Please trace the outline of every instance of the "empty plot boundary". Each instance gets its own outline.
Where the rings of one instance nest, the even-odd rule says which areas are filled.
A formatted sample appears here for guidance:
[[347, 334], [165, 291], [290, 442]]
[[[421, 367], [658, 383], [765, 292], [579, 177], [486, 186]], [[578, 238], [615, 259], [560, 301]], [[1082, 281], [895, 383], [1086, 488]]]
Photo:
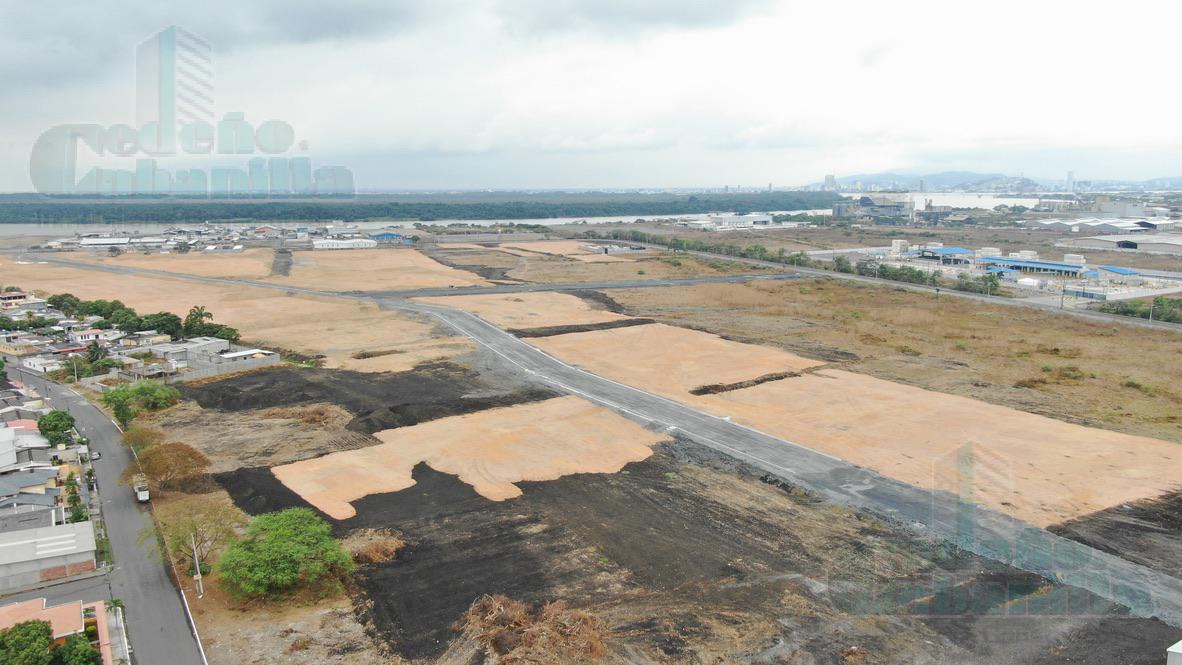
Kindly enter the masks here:
[[508, 332], [520, 338], [530, 338], [547, 337], [565, 334], [577, 333], [622, 328], [655, 323], [653, 319], [641, 318], [632, 318], [589, 324], [580, 324], [553, 326], [519, 329], [507, 329]]

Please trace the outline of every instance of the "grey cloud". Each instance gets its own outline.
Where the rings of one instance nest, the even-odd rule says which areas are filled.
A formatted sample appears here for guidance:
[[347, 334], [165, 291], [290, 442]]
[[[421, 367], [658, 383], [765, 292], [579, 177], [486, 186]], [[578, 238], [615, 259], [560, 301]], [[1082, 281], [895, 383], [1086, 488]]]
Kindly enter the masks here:
[[373, 38], [397, 33], [422, 23], [441, 11], [440, 4], [415, 0], [340, 0], [333, 2], [251, 1], [213, 0], [181, 5], [123, 0], [99, 3], [43, 3], [26, 0], [5, 4], [0, 10], [0, 78], [9, 94], [24, 87], [49, 87], [92, 80], [131, 61], [136, 44], [169, 25], [180, 25], [210, 40], [217, 52], [225, 53], [278, 44]]
[[730, 0], [723, 2], [707, 0], [500, 0], [499, 13], [512, 33], [519, 35], [545, 35], [575, 31], [589, 31], [612, 35], [629, 36], [654, 29], [677, 28], [705, 28], [725, 25], [764, 8], [769, 4], [768, 0]]

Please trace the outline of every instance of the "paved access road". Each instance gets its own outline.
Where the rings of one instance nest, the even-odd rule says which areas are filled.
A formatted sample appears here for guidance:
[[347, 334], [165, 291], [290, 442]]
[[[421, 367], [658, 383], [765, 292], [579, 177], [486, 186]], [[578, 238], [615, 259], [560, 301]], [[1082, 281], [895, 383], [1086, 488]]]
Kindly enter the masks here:
[[[75, 418], [79, 431], [90, 440], [91, 448], [100, 452], [102, 458], [94, 463], [101, 497], [103, 514], [113, 552], [114, 566], [105, 584], [101, 579], [85, 580], [48, 588], [42, 591], [21, 594], [18, 598], [43, 596], [59, 600], [78, 598], [89, 600], [117, 598], [124, 602], [133, 659], [141, 665], [200, 665], [204, 662], [182, 606], [182, 602], [151, 537], [141, 544], [138, 538], [143, 530], [152, 528], [150, 512], [136, 501], [130, 489], [119, 485], [118, 479], [123, 470], [131, 461], [131, 454], [121, 442], [121, 434], [112, 421], [100, 410], [73, 391], [35, 375], [10, 366], [7, 370], [10, 377], [31, 386], [53, 402], [55, 408], [69, 411]], [[109, 592], [100, 594], [108, 582]]]
[[960, 502], [955, 495], [916, 487], [810, 449], [697, 410], [689, 406], [596, 375], [565, 363], [474, 315], [451, 308], [386, 299], [384, 307], [434, 316], [461, 334], [468, 336], [523, 372], [564, 391], [578, 395], [639, 421], [689, 438], [726, 455], [748, 463], [790, 483], [802, 487], [830, 501], [911, 526], [917, 533], [953, 542], [966, 550], [1088, 591], [1129, 608], [1136, 616], [1155, 617], [1182, 627], [1182, 581], [1040, 529], [1000, 513]]

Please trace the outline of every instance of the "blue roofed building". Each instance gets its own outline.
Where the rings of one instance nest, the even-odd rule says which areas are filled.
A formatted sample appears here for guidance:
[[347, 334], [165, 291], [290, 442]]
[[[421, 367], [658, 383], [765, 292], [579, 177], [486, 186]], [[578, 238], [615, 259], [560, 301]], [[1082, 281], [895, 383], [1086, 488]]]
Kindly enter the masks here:
[[957, 247], [935, 247], [916, 250], [908, 253], [907, 255], [921, 259], [938, 261], [943, 265], [966, 265], [972, 263], [975, 252], [969, 249]]

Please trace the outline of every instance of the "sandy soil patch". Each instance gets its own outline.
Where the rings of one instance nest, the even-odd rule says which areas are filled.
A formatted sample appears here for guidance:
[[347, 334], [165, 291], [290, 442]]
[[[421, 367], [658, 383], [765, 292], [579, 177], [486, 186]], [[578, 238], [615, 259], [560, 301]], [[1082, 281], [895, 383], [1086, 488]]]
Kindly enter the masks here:
[[549, 254], [562, 256], [585, 255], [591, 255], [596, 253], [582, 248], [590, 244], [586, 241], [572, 240], [552, 240], [550, 241], [536, 241], [516, 243], [503, 243], [499, 247], [528, 252]]
[[464, 286], [485, 286], [489, 283], [472, 273], [444, 265], [411, 248], [391, 248], [333, 251], [302, 251], [293, 253], [294, 261], [288, 276], [273, 276], [266, 281], [303, 287], [342, 291], [359, 290], [383, 290]]
[[710, 284], [691, 287], [610, 291], [613, 298], [625, 307], [628, 314], [704, 330], [731, 338], [756, 340], [801, 355], [842, 361], [844, 368], [885, 379], [1040, 414], [1083, 425], [1182, 443], [1182, 388], [1177, 381], [1182, 354], [1178, 333], [1095, 322], [1041, 311], [989, 305], [952, 298], [935, 298], [890, 287], [876, 287], [824, 279], [740, 284]]
[[465, 243], [461, 242], [455, 243], [440, 242], [436, 244], [436, 248], [444, 251], [453, 249], [460, 250], [480, 250], [489, 249], [486, 246], [474, 243]]
[[[370, 371], [398, 371], [412, 368], [419, 363], [463, 354], [475, 347], [465, 338], [438, 335], [433, 324], [390, 311], [381, 310], [374, 304], [287, 294], [275, 290], [203, 283], [177, 278], [115, 274], [50, 264], [18, 264], [6, 258], [0, 258], [0, 271], [8, 282], [45, 293], [71, 293], [85, 299], [119, 299], [141, 313], [171, 311], [183, 317], [192, 306], [203, 305], [215, 316], [215, 321], [237, 327], [247, 342], [325, 357], [325, 366]], [[364, 359], [352, 357], [361, 351], [390, 353]]]
[[576, 333], [531, 339], [531, 343], [567, 361], [632, 385], [638, 385], [673, 398], [686, 397], [693, 388], [720, 383], [736, 383], [779, 372], [797, 372], [824, 364], [772, 348], [729, 341], [712, 334], [660, 324], [651, 324], [622, 328]]
[[[732, 416], [738, 421], [916, 485], [957, 492], [962, 480], [971, 480], [973, 500], [1043, 527], [1135, 499], [1163, 494], [1182, 481], [1182, 447], [1167, 442], [1089, 428], [957, 396], [947, 395], [841, 370], [821, 370], [816, 373], [695, 399], [715, 414]], [[972, 469], [966, 473], [959, 472], [960, 449], [969, 445], [973, 456]]]
[[630, 256], [612, 255], [585, 249], [590, 244], [584, 241], [564, 240], [541, 241], [522, 243], [507, 243], [499, 246], [501, 250], [520, 256], [535, 255], [539, 253], [563, 257], [589, 263], [623, 263], [634, 262], [634, 258]]
[[567, 396], [530, 404], [479, 412], [376, 433], [383, 444], [273, 468], [274, 475], [296, 493], [335, 519], [348, 519], [356, 514], [350, 502], [372, 494], [400, 491], [413, 485], [412, 470], [421, 461], [438, 471], [454, 474], [488, 499], [498, 501], [521, 496], [515, 482], [549, 480], [576, 473], [614, 473], [629, 463], [648, 458], [652, 445], [665, 438], [581, 398]]
[[957, 492], [960, 483], [958, 451], [967, 444], [974, 449], [973, 500], [1043, 527], [1127, 501], [1158, 495], [1176, 487], [1182, 477], [1182, 448], [1168, 442], [1089, 428], [971, 399], [939, 393], [841, 370], [822, 370], [728, 392], [697, 397], [687, 394], [691, 388], [708, 383], [734, 383], [773, 372], [798, 370], [818, 364], [774, 349], [730, 342], [709, 334], [662, 326], [641, 326], [533, 339], [530, 343], [599, 374], [676, 399], [760, 430], [920, 486]]
[[206, 253], [195, 251], [184, 254], [146, 254], [126, 253], [116, 257], [85, 252], [69, 254], [69, 259], [107, 265], [157, 270], [205, 276], [256, 279], [264, 278], [270, 275], [273, 256], [273, 250], [265, 248], [253, 248], [235, 253]]
[[553, 292], [536, 292], [530, 293], [453, 296], [417, 298], [418, 301], [452, 307], [471, 312], [499, 326], [509, 328], [528, 328], [561, 325], [578, 325], [610, 322], [630, 318], [619, 314], [593, 308], [583, 299], [573, 295]]
[[616, 263], [623, 262], [625, 263], [632, 262], [636, 259], [627, 256], [604, 254], [575, 254], [568, 257], [580, 261], [588, 263]]

